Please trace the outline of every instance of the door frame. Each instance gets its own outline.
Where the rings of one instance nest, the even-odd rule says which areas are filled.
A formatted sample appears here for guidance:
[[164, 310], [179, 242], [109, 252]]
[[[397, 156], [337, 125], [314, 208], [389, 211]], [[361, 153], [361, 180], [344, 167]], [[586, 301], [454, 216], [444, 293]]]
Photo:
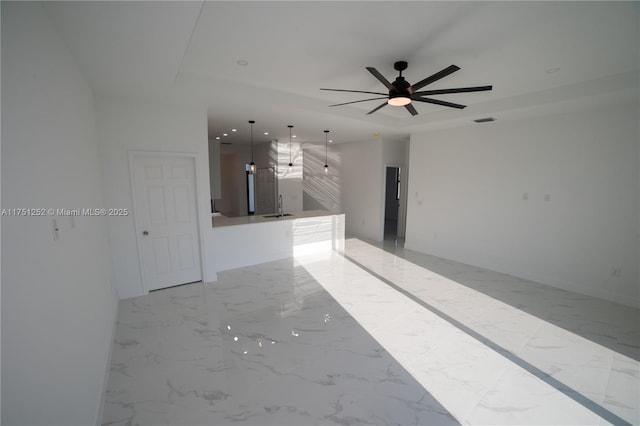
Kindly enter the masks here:
[[147, 280], [144, 271], [141, 239], [142, 231], [140, 224], [139, 213], [136, 207], [137, 194], [135, 188], [135, 175], [134, 166], [136, 158], [147, 157], [184, 158], [189, 158], [193, 161], [194, 169], [193, 181], [194, 180], [196, 224], [200, 262], [200, 279], [204, 283], [204, 242], [202, 237], [201, 226], [200, 198], [198, 180], [199, 172], [198, 161], [200, 156], [198, 153], [182, 152], [156, 151], [149, 151], [129, 150], [128, 153], [131, 196], [134, 225], [135, 239], [138, 257], [138, 267], [140, 274], [143, 294], [147, 294], [150, 292]]

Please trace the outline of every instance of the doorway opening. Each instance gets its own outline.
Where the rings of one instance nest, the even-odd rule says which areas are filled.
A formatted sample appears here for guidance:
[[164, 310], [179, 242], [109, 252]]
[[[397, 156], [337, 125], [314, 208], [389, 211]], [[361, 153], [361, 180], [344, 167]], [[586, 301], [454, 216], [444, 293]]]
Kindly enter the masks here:
[[401, 192], [403, 190], [401, 186], [401, 168], [399, 167], [386, 166], [385, 203], [384, 232], [384, 240], [396, 240], [398, 236], [399, 208], [400, 208]]

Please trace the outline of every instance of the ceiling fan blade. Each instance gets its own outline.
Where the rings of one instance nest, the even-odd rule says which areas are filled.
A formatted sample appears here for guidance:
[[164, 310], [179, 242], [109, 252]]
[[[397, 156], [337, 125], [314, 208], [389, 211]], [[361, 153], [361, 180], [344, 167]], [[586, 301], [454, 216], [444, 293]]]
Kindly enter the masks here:
[[418, 115], [418, 113], [414, 106], [412, 104], [408, 104], [404, 107], [410, 112], [412, 116]]
[[475, 92], [492, 90], [492, 85], [486, 86], [468, 87], [462, 88], [458, 88], [444, 89], [414, 92], [411, 96], [423, 96], [443, 94], [459, 93], [470, 92]]
[[412, 98], [413, 101], [417, 101], [445, 106], [453, 108], [462, 109], [466, 108], [466, 105], [464, 105], [448, 102], [435, 99], [425, 98]]
[[416, 90], [421, 88], [438, 80], [447, 76], [460, 69], [457, 65], [452, 65], [426, 78], [411, 86], [411, 90], [415, 92]]
[[354, 93], [360, 93], [373, 94], [387, 96], [389, 95], [386, 93], [378, 92], [362, 91], [356, 90], [336, 89], [321, 88], [320, 90], [331, 91], [345, 92]]
[[337, 104], [329, 105], [329, 107], [339, 106], [351, 104], [356, 103], [364, 102], [373, 100], [386, 99], [387, 99], [387, 96], [383, 97], [380, 97], [372, 98], [361, 100], [354, 101]]
[[392, 85], [380, 72], [376, 69], [372, 67], [366, 67], [366, 69], [388, 88], [387, 89], [391, 90], [393, 86]]
[[384, 103], [375, 108], [367, 113], [367, 115], [371, 114], [375, 112], [383, 107], [387, 105], [387, 102], [384, 102]]

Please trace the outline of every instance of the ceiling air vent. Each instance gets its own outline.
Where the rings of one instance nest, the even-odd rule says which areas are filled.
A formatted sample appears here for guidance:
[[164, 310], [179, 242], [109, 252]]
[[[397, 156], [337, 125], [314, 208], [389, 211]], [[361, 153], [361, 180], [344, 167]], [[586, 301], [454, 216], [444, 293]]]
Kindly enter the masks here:
[[496, 118], [490, 117], [485, 117], [487, 118], [482, 118], [473, 120], [474, 122], [479, 123], [483, 123], [496, 121]]

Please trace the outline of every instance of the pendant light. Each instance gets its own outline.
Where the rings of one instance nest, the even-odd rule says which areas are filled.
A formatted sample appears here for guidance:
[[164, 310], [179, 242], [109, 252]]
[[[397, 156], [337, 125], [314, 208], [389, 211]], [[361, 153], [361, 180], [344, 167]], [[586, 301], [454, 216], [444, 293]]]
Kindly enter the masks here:
[[251, 174], [255, 174], [256, 166], [254, 161], [253, 148], [253, 124], [256, 122], [253, 120], [249, 120], [248, 122], [250, 123], [251, 127], [251, 160], [249, 173]]
[[329, 130], [324, 130], [325, 136], [325, 161], [324, 170], [325, 174], [328, 174], [329, 169], [328, 162], [328, 156], [327, 154], [328, 150], [327, 146], [328, 147], [327, 143], [328, 141], [328, 136]]
[[293, 170], [292, 155], [292, 128], [295, 126], [291, 125], [286, 126], [289, 128], [290, 134], [290, 161], [288, 165], [288, 170], [290, 174]]

